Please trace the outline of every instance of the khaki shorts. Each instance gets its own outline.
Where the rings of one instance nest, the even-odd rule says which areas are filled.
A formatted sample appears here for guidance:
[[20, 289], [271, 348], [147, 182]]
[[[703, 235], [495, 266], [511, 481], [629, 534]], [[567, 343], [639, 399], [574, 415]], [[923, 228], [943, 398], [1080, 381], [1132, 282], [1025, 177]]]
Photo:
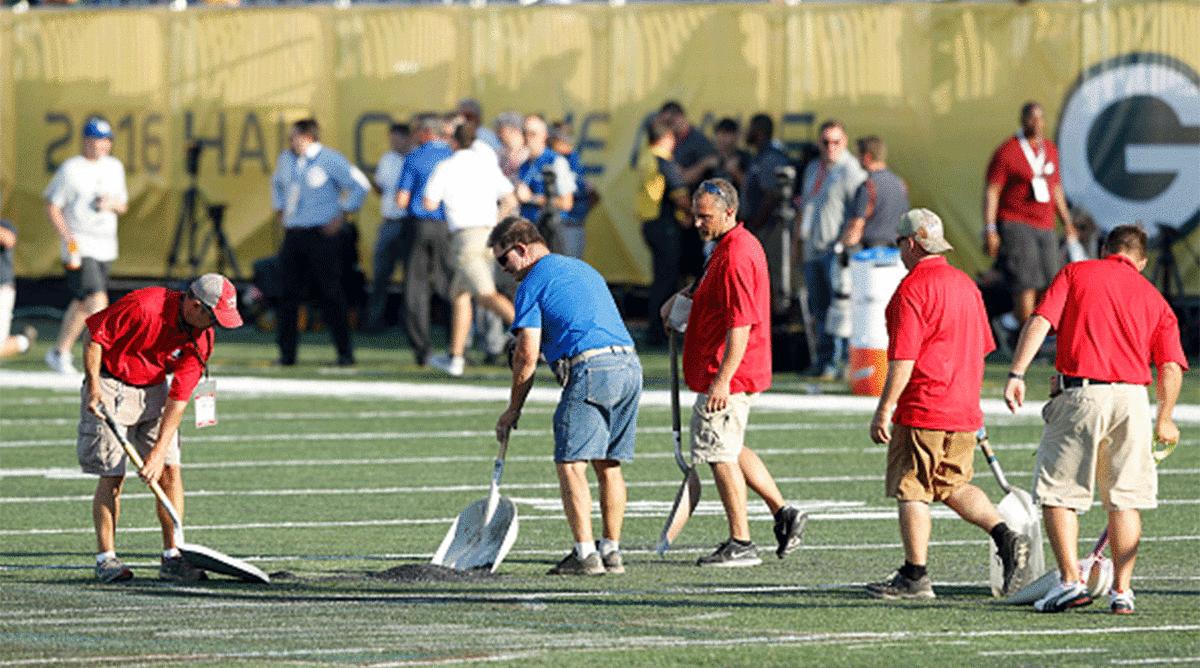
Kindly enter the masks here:
[[1105, 510], [1149, 509], [1157, 507], [1157, 469], [1152, 457], [1153, 433], [1147, 390], [1141, 385], [1111, 384], [1067, 389], [1044, 406], [1043, 415], [1046, 425], [1038, 448], [1033, 499], [1041, 505], [1069, 508], [1083, 514], [1091, 505], [1097, 483]]
[[693, 408], [690, 424], [691, 439], [690, 444], [693, 461], [712, 463], [737, 461], [744, 442], [750, 407], [757, 393], [738, 393], [730, 395], [728, 403], [724, 410], [709, 413], [706, 409], [708, 396], [702, 393], [697, 395]]
[[[142, 458], [148, 455], [158, 437], [162, 414], [167, 399], [168, 383], [141, 388], [127, 385], [113, 378], [100, 377], [102, 399], [119, 425], [126, 428], [126, 436]], [[77, 443], [77, 456], [82, 472], [107, 477], [121, 477], [125, 475], [127, 457], [120, 443], [101, 419], [87, 410], [87, 389], [81, 389], [81, 409]], [[181, 460], [177, 434], [166, 455], [165, 465], [179, 467]]]
[[885, 494], [900, 501], [917, 501], [922, 502], [943, 501], [972, 479], [976, 437], [974, 432], [951, 432], [898, 425], [894, 425], [888, 449]]
[[451, 295], [455, 296], [467, 292], [474, 296], [487, 295], [496, 292], [494, 271], [495, 259], [487, 245], [487, 241], [491, 228], [476, 228], [461, 229], [451, 236], [451, 253], [453, 277], [450, 290]]

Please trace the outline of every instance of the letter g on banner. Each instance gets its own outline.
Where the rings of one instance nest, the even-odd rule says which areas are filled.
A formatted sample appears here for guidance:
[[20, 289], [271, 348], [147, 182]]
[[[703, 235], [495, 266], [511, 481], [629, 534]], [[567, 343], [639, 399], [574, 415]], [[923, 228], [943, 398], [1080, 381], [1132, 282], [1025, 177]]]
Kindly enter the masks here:
[[1133, 53], [1112, 59], [1086, 70], [1065, 99], [1058, 127], [1058, 140], [1064, 190], [1069, 199], [1087, 209], [1102, 229], [1140, 221], [1153, 236], [1157, 224], [1169, 225], [1185, 235], [1200, 222], [1200, 77], [1189, 65], [1162, 54]]

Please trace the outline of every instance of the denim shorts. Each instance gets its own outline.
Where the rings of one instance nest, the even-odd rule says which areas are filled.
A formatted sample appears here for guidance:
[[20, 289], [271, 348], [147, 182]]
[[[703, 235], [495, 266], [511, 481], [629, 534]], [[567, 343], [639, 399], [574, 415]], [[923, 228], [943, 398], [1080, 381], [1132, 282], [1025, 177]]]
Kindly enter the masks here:
[[564, 388], [554, 416], [555, 462], [600, 460], [633, 461], [635, 433], [642, 382], [642, 369], [636, 352], [623, 353], [604, 353], [572, 366], [570, 379]]

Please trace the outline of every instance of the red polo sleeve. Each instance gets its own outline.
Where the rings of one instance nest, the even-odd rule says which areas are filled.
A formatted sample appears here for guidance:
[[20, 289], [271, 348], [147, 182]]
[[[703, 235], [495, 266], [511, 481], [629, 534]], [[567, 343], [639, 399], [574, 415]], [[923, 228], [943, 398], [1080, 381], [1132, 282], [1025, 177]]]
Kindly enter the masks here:
[[1039, 315], [1047, 319], [1054, 330], [1058, 329], [1070, 289], [1070, 278], [1071, 268], [1069, 264], [1054, 277], [1041, 302], [1034, 311], [1034, 315]]
[[1151, 359], [1155, 367], [1160, 368], [1167, 363], [1174, 362], [1180, 365], [1183, 372], [1188, 370], [1187, 360], [1182, 348], [1178, 321], [1174, 313], [1169, 307], [1165, 307], [1153, 332], [1151, 342]]
[[886, 318], [888, 333], [888, 360], [917, 360], [925, 337], [925, 324], [918, 305], [903, 285], [895, 293], [886, 310]]
[[169, 388], [168, 397], [173, 400], [182, 401], [189, 401], [203, 374], [206, 362], [211, 354], [212, 344], [212, 332], [208, 330], [200, 335], [198, 340], [183, 347], [178, 360], [173, 367], [173, 379]]
[[724, 272], [725, 291], [724, 291], [727, 328], [731, 328], [757, 325], [760, 320], [753, 287], [754, 267], [746, 253], [736, 252], [741, 249], [732, 249], [731, 256], [732, 271]]

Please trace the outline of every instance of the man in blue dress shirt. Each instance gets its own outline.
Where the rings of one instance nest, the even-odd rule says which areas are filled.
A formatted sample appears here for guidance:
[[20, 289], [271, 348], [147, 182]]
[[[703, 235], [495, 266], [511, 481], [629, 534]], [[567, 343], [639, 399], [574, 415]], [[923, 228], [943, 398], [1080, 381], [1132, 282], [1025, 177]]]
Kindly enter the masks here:
[[277, 218], [286, 232], [280, 254], [284, 290], [278, 312], [277, 335], [281, 365], [290, 366], [296, 364], [298, 341], [298, 313], [300, 302], [309, 290], [318, 296], [324, 320], [331, 333], [337, 354], [336, 363], [340, 366], [354, 365], [353, 345], [347, 318], [347, 300], [342, 284], [341, 238], [339, 234], [347, 217], [361, 208], [370, 186], [366, 176], [337, 151], [319, 143], [319, 125], [315, 119], [304, 119], [293, 123], [290, 136], [290, 149], [280, 154], [272, 182], [272, 202]]

